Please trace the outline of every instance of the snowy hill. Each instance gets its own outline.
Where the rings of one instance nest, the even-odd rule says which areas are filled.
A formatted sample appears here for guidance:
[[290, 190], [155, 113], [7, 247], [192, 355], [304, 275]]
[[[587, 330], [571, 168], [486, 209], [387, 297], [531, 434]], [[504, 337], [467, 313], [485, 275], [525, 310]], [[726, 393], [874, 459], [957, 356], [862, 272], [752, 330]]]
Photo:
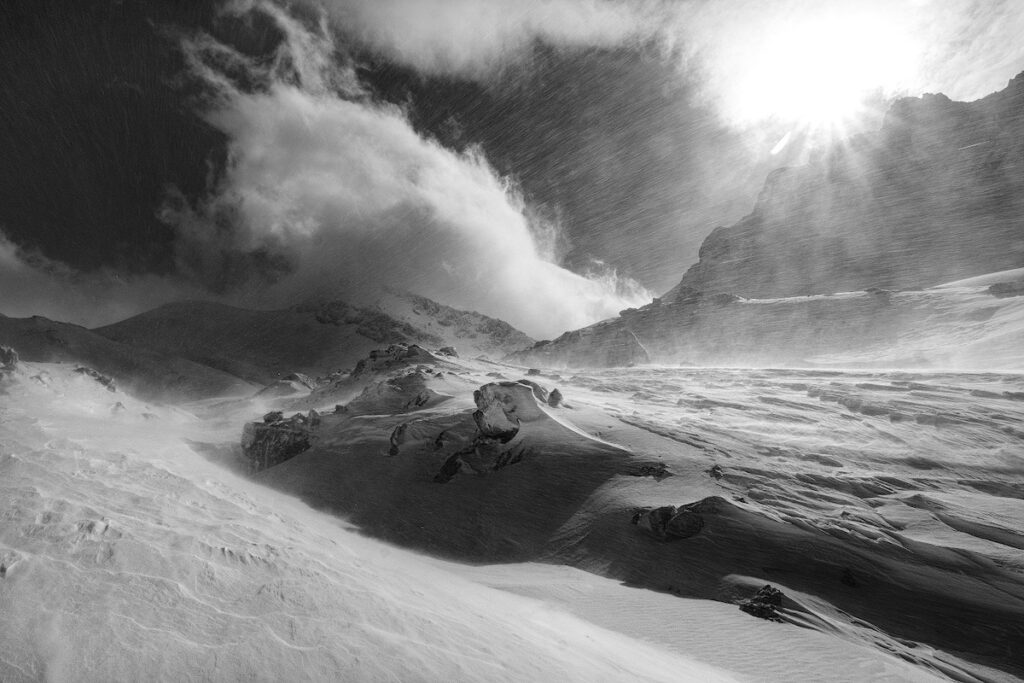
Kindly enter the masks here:
[[[360, 307], [337, 301], [307, 303], [281, 310], [255, 311], [206, 302], [186, 302], [170, 304], [94, 331], [101, 336], [133, 346], [178, 355], [264, 385], [295, 371], [314, 376], [351, 367], [373, 349], [393, 343], [415, 343], [435, 348], [452, 345], [475, 356], [481, 353], [500, 357], [533, 341], [505, 323], [476, 314], [460, 312], [422, 298], [391, 297], [386, 303], [400, 304], [398, 317], [390, 315], [379, 307]], [[496, 335], [487, 334], [488, 330], [498, 330]]]
[[645, 307], [623, 311], [620, 317], [566, 334], [513, 356], [520, 363], [552, 367], [607, 367], [643, 363], [677, 363], [712, 366], [798, 366], [991, 369], [1024, 370], [1024, 296], [1012, 295], [1024, 276], [1022, 269], [952, 283], [924, 290], [896, 291], [876, 290], [812, 296], [765, 299], [744, 299], [729, 295], [706, 296], [693, 291], [674, 300], [658, 300]]
[[252, 392], [254, 387], [238, 377], [186, 359], [172, 353], [167, 354], [117, 342], [81, 327], [36, 316], [23, 319], [10, 318], [0, 315], [0, 345], [12, 346], [26, 361], [80, 363], [113, 377], [127, 389], [140, 396], [156, 399], [184, 400]]

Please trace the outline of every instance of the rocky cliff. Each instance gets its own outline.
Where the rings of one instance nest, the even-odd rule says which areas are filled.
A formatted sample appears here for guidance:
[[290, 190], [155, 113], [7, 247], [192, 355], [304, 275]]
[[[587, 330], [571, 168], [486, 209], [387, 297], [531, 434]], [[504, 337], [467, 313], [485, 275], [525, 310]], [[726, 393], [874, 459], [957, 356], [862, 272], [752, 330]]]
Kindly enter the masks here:
[[1005, 89], [974, 102], [955, 102], [941, 94], [896, 100], [879, 129], [836, 144], [814, 157], [806, 166], [775, 170], [768, 178], [753, 211], [734, 226], [716, 228], [703, 242], [698, 261], [665, 297], [669, 302], [688, 290], [732, 293], [751, 298], [780, 297], [862, 290], [874, 287], [898, 289], [926, 287], [964, 278], [1024, 266], [1024, 75], [1020, 74]]

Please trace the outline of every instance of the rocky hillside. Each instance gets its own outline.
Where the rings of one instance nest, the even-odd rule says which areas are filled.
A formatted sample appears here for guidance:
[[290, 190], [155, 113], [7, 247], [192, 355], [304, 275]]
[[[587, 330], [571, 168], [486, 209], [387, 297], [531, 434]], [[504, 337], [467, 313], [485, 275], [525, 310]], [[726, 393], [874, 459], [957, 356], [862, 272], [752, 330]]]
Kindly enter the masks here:
[[620, 317], [572, 332], [513, 356], [519, 363], [551, 367], [607, 367], [649, 363], [678, 363], [713, 366], [809, 366], [989, 369], [1024, 370], [1024, 268], [917, 291], [872, 290], [828, 295], [766, 299], [746, 299], [727, 294], [707, 295], [684, 293], [674, 300], [658, 300], [645, 307], [623, 311]]
[[456, 347], [462, 355], [476, 356], [483, 355], [498, 357], [526, 348], [534, 343], [533, 339], [504, 321], [472, 311], [459, 310], [424, 297], [406, 293], [388, 293], [377, 299], [376, 306], [391, 317], [441, 338], [448, 345]]
[[833, 146], [805, 166], [780, 169], [770, 175], [752, 213], [733, 226], [716, 228], [701, 245], [699, 260], [665, 298], [669, 302], [691, 291], [730, 293], [752, 298], [780, 297], [862, 290], [874, 287], [897, 289], [924, 287], [1024, 265], [1024, 76], [1020, 74], [1005, 89], [974, 102], [955, 102], [940, 94], [899, 100], [891, 107], [881, 129]]
[[[175, 354], [259, 384], [267, 384], [293, 372], [317, 376], [341, 369], [349, 369], [373, 349], [395, 343], [414, 343], [433, 348], [452, 346], [477, 355], [484, 353], [498, 358], [533, 341], [505, 323], [474, 314], [460, 312], [416, 296], [410, 300], [410, 311], [399, 312], [407, 320], [387, 314], [379, 307], [358, 307], [341, 301], [311, 302], [281, 310], [269, 311], [247, 310], [209, 302], [185, 302], [166, 305], [118, 323], [94, 330], [108, 339], [156, 351]], [[493, 337], [486, 330], [495, 330]]]
[[174, 355], [134, 347], [108, 338], [81, 327], [36, 316], [20, 319], [0, 315], [0, 344], [14, 348], [23, 360], [31, 362], [66, 362], [84, 365], [114, 379], [122, 387], [144, 399], [185, 400], [227, 395], [251, 393], [255, 387], [233, 375]]

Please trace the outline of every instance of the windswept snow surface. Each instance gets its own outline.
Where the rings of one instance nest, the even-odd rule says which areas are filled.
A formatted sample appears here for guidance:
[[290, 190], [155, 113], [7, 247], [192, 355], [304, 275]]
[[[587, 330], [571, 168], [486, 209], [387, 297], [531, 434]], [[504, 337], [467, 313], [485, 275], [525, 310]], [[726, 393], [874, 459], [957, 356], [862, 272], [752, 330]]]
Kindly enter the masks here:
[[106, 390], [88, 378], [71, 374], [66, 366], [23, 364], [15, 377], [4, 382], [0, 406], [0, 536], [0, 681], [260, 680], [386, 681], [553, 680], [731, 680], [731, 676], [715, 667], [586, 623], [562, 610], [460, 578], [416, 556], [361, 537], [299, 503], [237, 477], [199, 456], [186, 444], [227, 436], [183, 411], [150, 407]]
[[[566, 404], [529, 411], [510, 445], [523, 451], [522, 460], [494, 472], [461, 473], [444, 485], [432, 479], [448, 448], [437, 449], [437, 423], [462, 439], [475, 387], [523, 369], [448, 358], [423, 381], [446, 400], [382, 413], [394, 397], [343, 384], [319, 398], [362, 408], [326, 416], [314, 448], [259, 474], [261, 485], [228, 469], [244, 420], [257, 418], [272, 401], [191, 404], [189, 410], [143, 404], [65, 366], [24, 363], [0, 385], [0, 615], [0, 681], [257, 680], [586, 680], [759, 680], [796, 681], [1015, 680], [1005, 669], [1019, 664], [1024, 565], [1021, 451], [1024, 383], [1021, 376], [656, 368], [530, 376], [544, 387], [560, 387]], [[683, 504], [720, 496], [700, 535], [675, 542], [658, 541], [628, 522], [634, 508]], [[788, 595], [782, 624], [755, 619], [731, 605], [770, 581]], [[475, 564], [471, 566], [416, 555], [354, 533], [358, 531]], [[389, 435], [400, 423], [409, 422], [398, 455], [388, 456]], [[666, 479], [641, 474], [648, 465], [665, 466]], [[332, 509], [339, 518], [312, 510], [306, 503]]]

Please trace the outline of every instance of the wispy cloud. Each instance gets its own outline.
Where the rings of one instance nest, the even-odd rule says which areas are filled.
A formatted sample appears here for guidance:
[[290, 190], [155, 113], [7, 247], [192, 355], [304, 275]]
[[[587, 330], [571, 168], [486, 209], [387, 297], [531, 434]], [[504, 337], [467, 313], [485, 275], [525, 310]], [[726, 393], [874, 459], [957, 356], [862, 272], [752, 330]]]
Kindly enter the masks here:
[[[310, 295], [357, 298], [371, 295], [385, 286], [396, 287], [503, 318], [535, 335], [548, 335], [589, 323], [646, 300], [647, 294], [631, 283], [581, 276], [559, 267], [539, 246], [523, 200], [508, 181], [496, 174], [479, 152], [456, 153], [416, 133], [400, 109], [361, 97], [351, 68], [325, 58], [335, 50], [325, 29], [301, 24], [266, 2], [246, 7], [274, 18], [286, 36], [272, 65], [256, 65], [205, 38], [186, 43], [195, 68], [214, 93], [205, 118], [228, 136], [230, 162], [222, 182], [200, 206], [169, 205], [164, 216], [179, 229], [182, 269], [209, 283], [223, 277], [227, 263], [253, 265], [253, 276], [270, 275], [273, 283], [233, 296], [285, 303]], [[245, 80], [264, 84], [252, 90], [241, 87], [227, 72], [241, 64], [250, 72]]]

